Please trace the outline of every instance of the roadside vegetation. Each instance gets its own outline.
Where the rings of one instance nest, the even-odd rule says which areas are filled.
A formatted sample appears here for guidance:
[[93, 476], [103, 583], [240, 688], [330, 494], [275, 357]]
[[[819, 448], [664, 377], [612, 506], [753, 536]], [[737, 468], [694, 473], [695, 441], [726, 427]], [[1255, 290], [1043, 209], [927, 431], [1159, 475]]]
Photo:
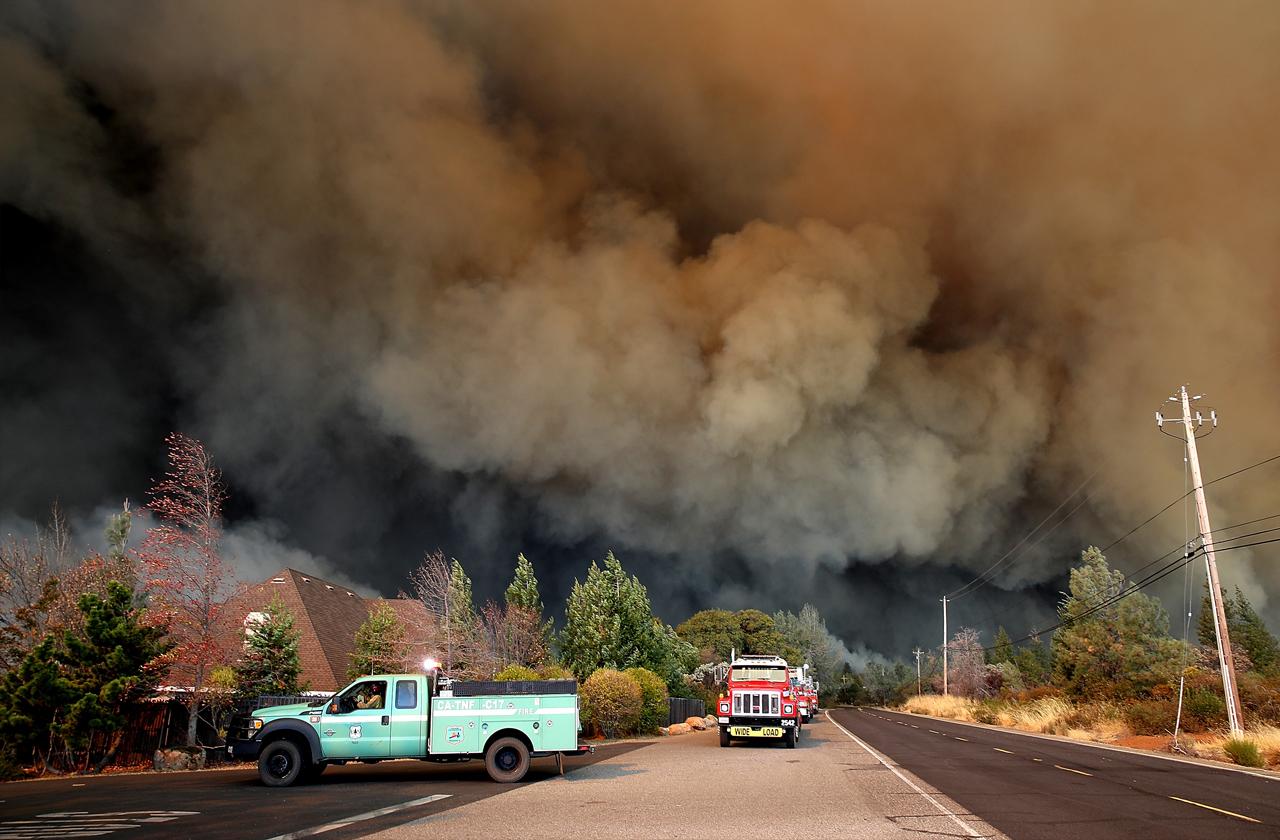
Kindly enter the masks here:
[[[984, 648], [974, 630], [961, 629], [949, 644], [949, 696], [941, 695], [940, 669], [931, 661], [927, 686], [934, 693], [916, 694], [914, 673], [900, 684], [897, 695], [879, 701], [918, 714], [997, 725], [1088, 740], [1175, 751], [1255, 767], [1280, 767], [1280, 647], [1242, 592], [1222, 593], [1234, 646], [1235, 662], [1246, 727], [1242, 738], [1230, 738], [1206, 590], [1195, 645], [1169, 636], [1167, 615], [1158, 601], [1139, 592], [1097, 612], [1091, 608], [1125, 587], [1124, 575], [1110, 568], [1099, 550], [1090, 548], [1071, 575], [1070, 587], [1058, 610], [1064, 623], [1047, 646], [1038, 644], [1017, 650], [1001, 628], [992, 647]], [[860, 679], [846, 679], [841, 687], [864, 698], [854, 702], [873, 702]]]

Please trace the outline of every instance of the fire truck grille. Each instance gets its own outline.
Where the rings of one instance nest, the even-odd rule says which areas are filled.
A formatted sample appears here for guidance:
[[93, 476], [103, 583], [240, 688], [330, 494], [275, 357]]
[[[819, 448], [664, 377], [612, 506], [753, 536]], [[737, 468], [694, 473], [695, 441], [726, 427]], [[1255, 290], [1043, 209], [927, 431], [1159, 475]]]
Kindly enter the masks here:
[[775, 691], [734, 691], [733, 696], [732, 714], [736, 716], [778, 716], [780, 712], [780, 693]]

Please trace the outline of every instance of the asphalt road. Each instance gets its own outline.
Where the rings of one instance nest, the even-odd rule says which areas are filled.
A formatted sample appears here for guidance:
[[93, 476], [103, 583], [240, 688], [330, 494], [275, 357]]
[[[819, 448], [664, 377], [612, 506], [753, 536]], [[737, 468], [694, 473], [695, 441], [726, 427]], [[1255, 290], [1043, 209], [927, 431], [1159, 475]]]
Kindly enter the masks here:
[[[505, 792], [536, 785], [556, 777], [554, 758], [535, 759], [527, 780], [518, 785], [500, 785], [489, 780], [481, 761], [453, 764], [406, 761], [329, 768], [316, 784], [283, 789], [266, 788], [259, 780], [256, 769], [223, 769], [181, 773], [92, 776], [0, 784], [0, 840], [33, 840], [37, 838], [103, 837], [136, 840], [261, 840], [321, 834], [326, 840], [344, 840], [435, 814]], [[565, 769], [568, 776], [596, 762], [633, 751], [641, 744], [624, 743], [600, 746], [594, 755], [565, 759]]]
[[1280, 779], [1114, 750], [1110, 750], [873, 709], [838, 709], [830, 713], [835, 722], [1013, 840], [1104, 840], [1141, 837], [1176, 838], [1280, 837]]
[[669, 838], [753, 840], [758, 837], [791, 840], [909, 840], [922, 837], [993, 838], [999, 834], [902, 770], [889, 767], [824, 719], [804, 728], [798, 747], [789, 750], [776, 741], [742, 742], [721, 749], [715, 730], [660, 739], [646, 748], [602, 761], [571, 775], [459, 807], [382, 832], [376, 840], [463, 840], [518, 837], [523, 840]]

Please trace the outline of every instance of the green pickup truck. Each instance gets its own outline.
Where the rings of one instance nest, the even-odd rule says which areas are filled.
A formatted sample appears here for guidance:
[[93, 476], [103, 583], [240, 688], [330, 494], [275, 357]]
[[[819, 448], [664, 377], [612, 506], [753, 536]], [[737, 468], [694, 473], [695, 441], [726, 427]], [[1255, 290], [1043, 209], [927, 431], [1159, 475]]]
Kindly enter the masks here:
[[579, 711], [576, 681], [568, 680], [494, 682], [449, 681], [432, 672], [424, 674], [393, 674], [364, 676], [329, 698], [312, 705], [302, 704], [260, 708], [233, 724], [226, 747], [229, 757], [257, 761], [262, 781], [268, 786], [283, 787], [316, 779], [328, 765], [410, 758], [441, 762], [483, 759], [490, 777], [497, 782], [516, 783], [527, 774], [532, 757], [582, 755], [592, 748], [578, 745]]

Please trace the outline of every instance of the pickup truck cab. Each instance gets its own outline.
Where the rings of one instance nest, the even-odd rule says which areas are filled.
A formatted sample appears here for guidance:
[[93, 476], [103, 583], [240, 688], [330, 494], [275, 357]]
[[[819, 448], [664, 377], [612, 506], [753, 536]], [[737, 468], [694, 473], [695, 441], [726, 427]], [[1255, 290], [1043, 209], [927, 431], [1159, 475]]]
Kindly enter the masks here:
[[518, 782], [527, 774], [532, 757], [582, 755], [591, 748], [578, 746], [579, 710], [576, 682], [571, 680], [492, 682], [454, 682], [430, 672], [423, 674], [390, 674], [361, 677], [328, 699], [314, 703], [258, 708], [229, 733], [227, 753], [237, 759], [257, 761], [262, 782], [274, 788], [316, 779], [327, 765], [409, 758], [434, 761], [484, 760], [490, 777], [497, 782]]

